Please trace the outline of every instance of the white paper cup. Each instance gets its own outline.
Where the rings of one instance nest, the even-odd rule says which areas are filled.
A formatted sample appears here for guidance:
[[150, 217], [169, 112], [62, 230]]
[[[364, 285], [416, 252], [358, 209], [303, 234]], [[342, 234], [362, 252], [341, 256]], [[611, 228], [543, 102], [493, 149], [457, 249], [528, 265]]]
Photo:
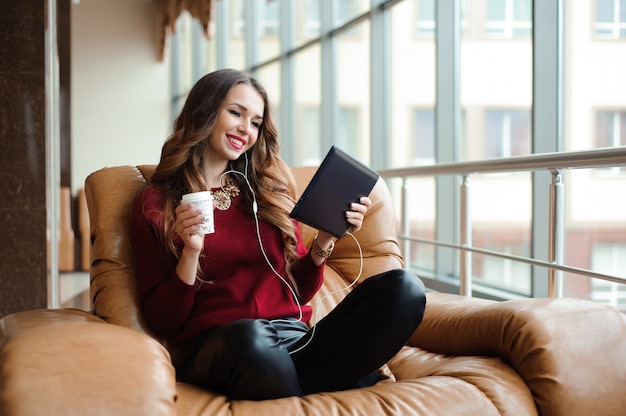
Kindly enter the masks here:
[[191, 203], [195, 209], [201, 209], [206, 220], [200, 224], [194, 234], [201, 235], [214, 233], [214, 220], [213, 197], [210, 191], [202, 191], [183, 195], [182, 198], [181, 203]]

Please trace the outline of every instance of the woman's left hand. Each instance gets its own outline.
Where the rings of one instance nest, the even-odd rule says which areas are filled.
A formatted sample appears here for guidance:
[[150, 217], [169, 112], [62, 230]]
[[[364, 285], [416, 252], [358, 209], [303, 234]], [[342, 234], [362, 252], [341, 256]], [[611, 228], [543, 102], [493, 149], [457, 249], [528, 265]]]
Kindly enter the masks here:
[[[350, 206], [350, 210], [346, 211], [346, 219], [350, 225], [351, 224], [348, 231], [352, 233], [359, 231], [362, 227], [365, 215], [372, 203], [372, 201], [367, 197], [361, 197], [359, 202], [351, 203]], [[319, 231], [318, 238], [318, 242], [322, 248], [326, 248], [330, 243], [334, 236], [322, 231]]]
[[358, 231], [362, 228], [364, 217], [369, 208], [372, 204], [372, 201], [367, 197], [361, 197], [359, 203], [351, 203], [350, 210], [346, 211], [346, 218], [351, 225], [349, 230], [352, 234]]
[[[345, 212], [346, 218], [350, 226], [348, 231], [352, 233], [359, 231], [362, 227], [365, 215], [372, 203], [372, 201], [367, 197], [361, 197], [359, 202], [351, 203], [348, 211]], [[317, 242], [320, 247], [325, 250], [328, 249], [332, 242], [333, 236], [323, 231], [318, 231]], [[320, 264], [324, 261], [324, 257], [315, 256], [316, 264]]]

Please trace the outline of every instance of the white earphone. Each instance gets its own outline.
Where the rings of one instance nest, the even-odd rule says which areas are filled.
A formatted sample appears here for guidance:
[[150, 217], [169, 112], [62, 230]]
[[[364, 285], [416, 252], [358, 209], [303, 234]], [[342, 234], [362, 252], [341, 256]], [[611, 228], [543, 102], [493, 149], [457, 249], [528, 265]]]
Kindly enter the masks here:
[[[220, 176], [220, 187], [222, 182], [222, 178], [228, 173], [239, 175], [243, 177], [252, 195], [253, 199], [252, 209], [255, 221], [257, 238], [261, 252], [266, 262], [274, 274], [288, 287], [295, 302], [298, 308], [299, 314], [298, 320], [302, 320], [303, 316], [302, 307], [300, 303], [293, 287], [287, 282], [285, 278], [278, 273], [272, 264], [267, 255], [264, 248], [260, 232], [258, 214], [258, 207], [255, 193], [248, 178], [248, 157], [247, 152], [244, 153], [246, 161], [244, 173], [232, 169], [225, 172]], [[363, 255], [361, 246], [355, 236], [351, 233], [347, 232], [354, 240], [359, 250], [360, 264], [359, 271], [355, 279], [347, 286], [329, 293], [320, 298], [316, 304], [313, 318], [313, 322], [317, 322], [317, 313], [319, 309], [319, 305], [328, 297], [340, 292], [347, 290], [356, 284], [361, 276], [363, 268]], [[316, 324], [312, 328], [310, 336], [306, 343], [294, 350], [289, 352], [290, 355], [300, 351], [306, 347], [310, 343], [314, 336], [316, 328]], [[289, 322], [283, 319], [275, 319], [270, 322]]]

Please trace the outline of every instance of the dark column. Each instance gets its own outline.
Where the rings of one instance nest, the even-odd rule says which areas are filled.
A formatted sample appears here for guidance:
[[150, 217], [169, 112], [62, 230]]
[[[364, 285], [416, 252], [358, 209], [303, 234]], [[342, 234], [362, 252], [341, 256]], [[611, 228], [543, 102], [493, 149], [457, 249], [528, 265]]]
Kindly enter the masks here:
[[45, 61], [46, 0], [2, 0], [0, 4], [0, 317], [21, 310], [47, 307], [47, 237], [46, 204]]

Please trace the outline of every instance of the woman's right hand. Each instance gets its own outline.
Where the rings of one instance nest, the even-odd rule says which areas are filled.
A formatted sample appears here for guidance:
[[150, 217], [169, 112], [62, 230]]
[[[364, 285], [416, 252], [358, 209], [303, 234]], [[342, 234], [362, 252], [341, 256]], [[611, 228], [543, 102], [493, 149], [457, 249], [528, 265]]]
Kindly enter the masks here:
[[175, 230], [182, 239], [184, 243], [184, 249], [198, 253], [203, 249], [204, 235], [196, 235], [195, 232], [200, 224], [205, 220], [202, 209], [196, 209], [189, 203], [185, 203], [178, 206], [175, 211], [176, 215], [175, 223], [174, 224]]

